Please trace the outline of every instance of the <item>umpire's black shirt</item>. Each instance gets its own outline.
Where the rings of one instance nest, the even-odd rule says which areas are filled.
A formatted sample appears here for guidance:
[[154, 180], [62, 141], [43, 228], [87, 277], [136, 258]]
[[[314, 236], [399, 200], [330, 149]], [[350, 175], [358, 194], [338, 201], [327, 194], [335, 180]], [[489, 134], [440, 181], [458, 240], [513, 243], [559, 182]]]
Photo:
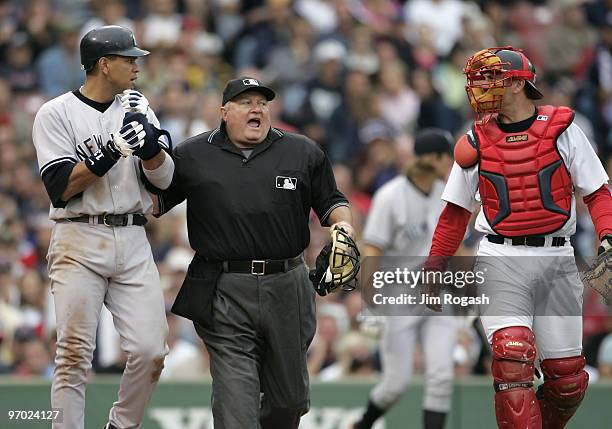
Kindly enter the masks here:
[[187, 198], [187, 221], [190, 246], [202, 257], [210, 261], [290, 258], [300, 254], [309, 245], [310, 235], [308, 224], [311, 206], [316, 213], [322, 225], [327, 225], [327, 219], [332, 210], [348, 203], [344, 195], [338, 191], [330, 163], [322, 150], [307, 137], [271, 128], [264, 141], [256, 145], [248, 157], [230, 141], [222, 124], [218, 129], [189, 138], [174, 150], [175, 173], [170, 187], [160, 194], [160, 209], [162, 214]]

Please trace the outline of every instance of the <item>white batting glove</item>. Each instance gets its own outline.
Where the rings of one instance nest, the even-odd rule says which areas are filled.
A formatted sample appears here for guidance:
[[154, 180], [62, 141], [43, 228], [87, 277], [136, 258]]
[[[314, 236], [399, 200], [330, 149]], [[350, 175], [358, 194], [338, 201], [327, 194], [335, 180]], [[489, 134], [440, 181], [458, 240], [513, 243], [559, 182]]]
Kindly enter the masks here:
[[143, 146], [146, 133], [144, 130], [143, 125], [136, 121], [132, 121], [124, 125], [114, 137], [112, 141], [123, 157], [131, 156], [135, 150]]
[[146, 115], [149, 107], [149, 102], [145, 96], [140, 92], [135, 90], [128, 89], [123, 91], [122, 95], [120, 98], [121, 103], [124, 110], [131, 112], [141, 113]]

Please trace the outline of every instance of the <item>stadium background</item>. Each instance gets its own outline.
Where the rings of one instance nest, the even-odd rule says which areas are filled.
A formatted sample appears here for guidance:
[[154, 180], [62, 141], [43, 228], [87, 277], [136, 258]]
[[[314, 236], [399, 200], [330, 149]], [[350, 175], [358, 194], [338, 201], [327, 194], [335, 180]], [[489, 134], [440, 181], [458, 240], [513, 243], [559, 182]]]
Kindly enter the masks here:
[[[113, 23], [134, 29], [138, 43], [153, 53], [141, 61], [138, 83], [176, 144], [188, 137], [216, 127], [223, 83], [235, 75], [250, 75], [272, 85], [280, 95], [272, 105], [274, 126], [308, 135], [322, 146], [332, 161], [339, 186], [352, 202], [358, 231], [362, 227], [374, 191], [400, 171], [412, 155], [412, 137], [421, 127], [438, 126], [458, 135], [468, 129], [470, 117], [461, 69], [468, 56], [483, 47], [508, 45], [524, 48], [538, 70], [538, 86], [546, 96], [543, 103], [571, 105], [577, 112], [576, 120], [591, 140], [608, 171], [612, 173], [612, 1], [551, 0], [547, 1], [363, 0], [0, 0], [0, 412], [0, 428], [10, 427], [5, 410], [47, 408], [54, 347], [54, 318], [45, 260], [52, 225], [47, 218], [49, 201], [38, 174], [31, 132], [33, 116], [44, 101], [80, 86], [85, 75], [79, 68], [78, 42], [90, 28]], [[374, 327], [360, 322], [360, 294], [355, 293], [318, 299], [318, 330], [308, 357], [313, 383], [313, 410], [302, 426], [306, 428], [343, 428], [356, 417], [380, 368]], [[210, 392], [207, 354], [187, 322], [168, 313], [170, 351], [159, 389], [154, 396], [146, 427], [205, 428]], [[488, 351], [478, 325], [465, 323], [453, 356], [458, 382], [448, 428], [494, 427]], [[589, 290], [585, 295], [584, 344], [592, 387], [571, 428], [608, 428], [612, 421], [612, 315]], [[192, 255], [187, 242], [183, 207], [147, 225], [169, 308]], [[124, 363], [108, 312], [102, 315], [91, 385], [88, 389], [88, 427], [102, 426]], [[421, 386], [419, 382], [387, 420], [387, 427], [418, 427]], [[578, 258], [591, 257], [597, 244], [586, 208], [579, 203], [578, 230], [574, 242]], [[312, 242], [306, 256], [311, 264], [327, 236], [312, 218]], [[163, 427], [151, 413], [176, 406], [177, 423]], [[467, 252], [479, 238], [472, 230], [465, 242]], [[417, 349], [416, 369], [419, 374], [424, 364]], [[16, 427], [48, 427], [22, 423]]]

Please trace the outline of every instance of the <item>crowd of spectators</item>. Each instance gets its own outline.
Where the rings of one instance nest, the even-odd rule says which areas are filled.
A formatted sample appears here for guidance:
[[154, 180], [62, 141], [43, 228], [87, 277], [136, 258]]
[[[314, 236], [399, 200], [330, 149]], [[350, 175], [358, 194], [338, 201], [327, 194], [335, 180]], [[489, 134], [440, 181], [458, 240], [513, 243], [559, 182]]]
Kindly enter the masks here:
[[[338, 185], [352, 202], [357, 230], [362, 229], [374, 191], [400, 172], [412, 155], [412, 137], [420, 128], [436, 126], [458, 135], [466, 130], [472, 117], [464, 89], [463, 66], [468, 56], [484, 47], [509, 45], [524, 48], [538, 70], [538, 86], [546, 96], [544, 103], [571, 105], [577, 111], [576, 119], [597, 150], [608, 172], [612, 173], [612, 0], [551, 0], [547, 1], [373, 0], [0, 0], [0, 372], [20, 377], [50, 377], [53, 371], [54, 339], [54, 313], [45, 260], [53, 225], [47, 218], [49, 202], [39, 175], [30, 132], [34, 115], [44, 101], [80, 87], [84, 78], [79, 59], [79, 40], [90, 28], [116, 23], [133, 29], [139, 44], [152, 52], [140, 61], [138, 88], [147, 96], [163, 127], [171, 133], [175, 143], [218, 126], [221, 90], [226, 80], [237, 75], [250, 75], [273, 86], [279, 95], [272, 105], [273, 124], [281, 129], [307, 134], [324, 149], [333, 163]], [[309, 367], [314, 379], [335, 380], [345, 377], [375, 375], [380, 366], [376, 339], [379, 323], [360, 318], [361, 300], [358, 292], [318, 299], [318, 330], [309, 354]], [[187, 240], [184, 206], [147, 225], [169, 310], [192, 256]], [[189, 378], [208, 375], [207, 353], [188, 322], [168, 312], [170, 352], [162, 378]], [[593, 379], [612, 376], [612, 316], [590, 291], [585, 292], [585, 350]], [[460, 375], [487, 371], [487, 348], [475, 323], [466, 321], [453, 357]], [[102, 312], [93, 371], [97, 374], [121, 372], [125, 361], [108, 311]], [[578, 256], [591, 256], [597, 245], [588, 213], [578, 200], [578, 232], [574, 241]], [[305, 257], [311, 266], [328, 235], [312, 218], [312, 241]], [[474, 243], [478, 237], [472, 233], [465, 244]], [[416, 369], [423, 367], [417, 351]]]

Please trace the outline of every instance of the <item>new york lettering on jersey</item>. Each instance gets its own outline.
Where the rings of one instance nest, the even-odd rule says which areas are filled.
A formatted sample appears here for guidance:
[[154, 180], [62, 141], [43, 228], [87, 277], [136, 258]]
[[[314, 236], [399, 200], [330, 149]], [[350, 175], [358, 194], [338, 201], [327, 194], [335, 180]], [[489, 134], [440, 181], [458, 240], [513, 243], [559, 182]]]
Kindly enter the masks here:
[[[109, 106], [102, 106], [83, 97], [77, 90], [63, 95], [45, 104], [41, 109], [36, 119], [38, 126], [32, 131], [39, 134], [38, 139], [47, 143], [37, 148], [37, 153], [41, 175], [49, 168], [62, 163], [76, 163], [94, 155], [121, 128], [125, 112], [117, 96]], [[152, 202], [139, 177], [140, 173], [137, 158], [120, 158], [106, 175], [86, 189], [80, 197], [70, 199], [64, 208], [51, 207], [50, 212], [51, 219], [59, 219], [79, 216], [83, 214], [122, 213], [138, 212], [149, 213], [152, 208]], [[159, 128], [159, 121], [150, 108], [147, 115], [151, 123]]]

